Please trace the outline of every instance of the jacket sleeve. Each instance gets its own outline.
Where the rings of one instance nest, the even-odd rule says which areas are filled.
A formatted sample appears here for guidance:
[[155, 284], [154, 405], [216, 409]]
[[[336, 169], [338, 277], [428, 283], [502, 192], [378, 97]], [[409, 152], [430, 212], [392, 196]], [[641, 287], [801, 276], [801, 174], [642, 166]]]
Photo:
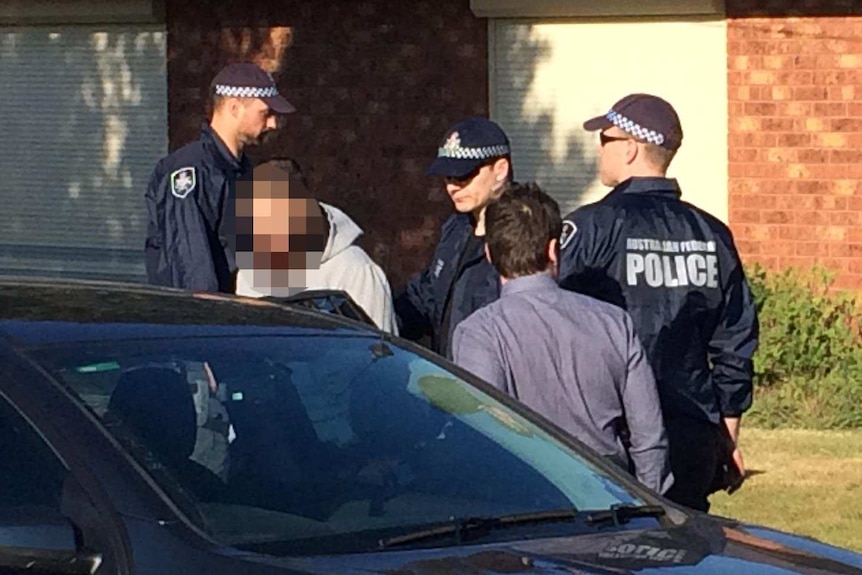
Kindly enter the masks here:
[[474, 315], [457, 325], [453, 333], [452, 346], [453, 362], [486, 382], [503, 391], [510, 392], [507, 388], [505, 360], [498, 340], [492, 332], [489, 326], [485, 326], [480, 323], [480, 316]]
[[390, 288], [387, 280], [381, 269], [370, 261], [369, 264], [360, 266], [351, 271], [350, 282], [351, 286], [349, 290], [351, 296], [375, 323], [377, 327], [383, 331], [398, 335], [397, 323], [395, 319]]
[[731, 241], [729, 258], [733, 265], [725, 287], [721, 317], [709, 343], [708, 354], [712, 366], [711, 379], [718, 400], [722, 415], [726, 417], [738, 417], [751, 406], [753, 390], [753, 363], [752, 359], [758, 345], [759, 327], [756, 310], [752, 295], [739, 258]]
[[431, 269], [425, 269], [411, 278], [405, 289], [395, 300], [394, 305], [401, 336], [412, 340], [416, 340], [432, 333], [432, 318], [434, 306], [434, 301]]
[[599, 283], [596, 278], [603, 275], [614, 254], [613, 236], [610, 232], [616, 218], [593, 206], [585, 206], [567, 215], [563, 222], [563, 234], [560, 239], [559, 284], [563, 288], [585, 294], [598, 296], [602, 294], [593, 294], [593, 288]]
[[169, 285], [164, 275], [164, 214], [165, 206], [163, 190], [161, 184], [160, 168], [157, 166], [150, 179], [145, 195], [145, 204], [147, 212], [147, 226], [145, 242], [145, 264], [148, 283], [155, 285]]
[[656, 381], [639, 338], [636, 334], [631, 317], [625, 312], [625, 332], [627, 340], [625, 347], [628, 351], [626, 380], [622, 393], [622, 400], [630, 436], [629, 456], [634, 464], [636, 476], [641, 483], [660, 493], [664, 493], [671, 487], [673, 480], [670, 468], [668, 441], [664, 425]]
[[205, 182], [201, 182], [202, 175], [197, 167], [196, 187], [183, 197], [173, 194], [171, 190], [169, 174], [163, 173], [159, 179], [151, 184], [156, 207], [156, 222], [160, 229], [159, 235], [162, 241], [156, 263], [147, 265], [156, 268], [155, 276], [158, 284], [184, 289], [215, 292], [219, 290], [206, 223], [197, 202], [197, 195]]

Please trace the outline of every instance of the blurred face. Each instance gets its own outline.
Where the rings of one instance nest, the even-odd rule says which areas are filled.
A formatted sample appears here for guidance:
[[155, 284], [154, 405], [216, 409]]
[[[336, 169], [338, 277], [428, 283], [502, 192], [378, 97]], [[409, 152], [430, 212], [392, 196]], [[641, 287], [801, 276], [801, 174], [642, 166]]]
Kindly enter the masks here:
[[508, 177], [509, 169], [509, 161], [502, 157], [491, 164], [484, 165], [473, 172], [461, 178], [446, 177], [446, 190], [458, 212], [476, 214], [486, 207], [495, 196]]
[[277, 127], [277, 119], [274, 113], [268, 105], [262, 100], [256, 99], [243, 99], [239, 101], [238, 116], [237, 114], [238, 123], [237, 130], [240, 141], [245, 145], [260, 143], [262, 136], [266, 133], [273, 130]]
[[637, 153], [637, 143], [630, 135], [614, 126], [602, 131], [599, 135], [599, 173], [602, 184], [611, 187], [615, 186], [626, 179], [628, 167]]
[[305, 198], [290, 197], [290, 183], [286, 180], [254, 180], [252, 193], [238, 193], [237, 204], [237, 231], [246, 238], [237, 253], [237, 262], [240, 268], [253, 270], [251, 282], [255, 288], [267, 291], [283, 289], [302, 290], [306, 284], [306, 273], [320, 268], [324, 247], [324, 226], [326, 222], [316, 201]]

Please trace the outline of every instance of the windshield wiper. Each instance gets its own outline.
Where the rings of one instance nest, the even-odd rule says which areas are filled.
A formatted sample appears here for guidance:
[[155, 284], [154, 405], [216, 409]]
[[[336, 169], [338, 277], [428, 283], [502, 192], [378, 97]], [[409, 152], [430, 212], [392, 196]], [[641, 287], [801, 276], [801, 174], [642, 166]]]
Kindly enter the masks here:
[[611, 522], [616, 526], [626, 523], [632, 518], [641, 517], [659, 517], [665, 515], [666, 511], [662, 506], [656, 505], [633, 506], [625, 504], [616, 504], [605, 510], [587, 511], [585, 521], [588, 524], [593, 525]]
[[537, 523], [535, 524], [558, 522], [576, 519], [579, 515], [578, 509], [573, 508], [509, 515], [494, 517], [469, 517], [461, 519], [452, 518], [450, 523], [417, 531], [403, 535], [379, 540], [379, 547], [384, 548], [404, 545], [412, 543], [446, 536], [455, 535], [457, 544], [461, 545], [463, 533], [469, 532], [485, 532], [495, 529]]

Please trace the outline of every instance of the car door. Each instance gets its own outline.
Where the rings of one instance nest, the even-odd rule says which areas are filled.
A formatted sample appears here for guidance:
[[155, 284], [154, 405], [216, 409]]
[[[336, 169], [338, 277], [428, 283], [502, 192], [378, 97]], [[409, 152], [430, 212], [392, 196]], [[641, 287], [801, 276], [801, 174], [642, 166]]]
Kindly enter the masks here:
[[0, 573], [42, 572], [73, 575], [80, 573], [123, 573], [127, 571], [121, 563], [123, 554], [111, 532], [116, 527], [111, 520], [100, 515], [89, 496], [62, 459], [6, 397], [0, 394], [0, 461], [3, 469], [0, 475]]

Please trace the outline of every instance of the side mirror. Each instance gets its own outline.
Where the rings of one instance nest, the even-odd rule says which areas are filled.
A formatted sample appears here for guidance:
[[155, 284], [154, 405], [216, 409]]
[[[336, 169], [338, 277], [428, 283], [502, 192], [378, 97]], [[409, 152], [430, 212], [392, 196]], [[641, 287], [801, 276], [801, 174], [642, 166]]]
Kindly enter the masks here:
[[79, 548], [74, 527], [68, 519], [57, 511], [42, 506], [22, 506], [10, 508], [0, 508], [0, 571], [14, 573], [30, 573], [34, 572], [64, 575], [92, 575], [102, 562], [102, 555], [84, 551]]

